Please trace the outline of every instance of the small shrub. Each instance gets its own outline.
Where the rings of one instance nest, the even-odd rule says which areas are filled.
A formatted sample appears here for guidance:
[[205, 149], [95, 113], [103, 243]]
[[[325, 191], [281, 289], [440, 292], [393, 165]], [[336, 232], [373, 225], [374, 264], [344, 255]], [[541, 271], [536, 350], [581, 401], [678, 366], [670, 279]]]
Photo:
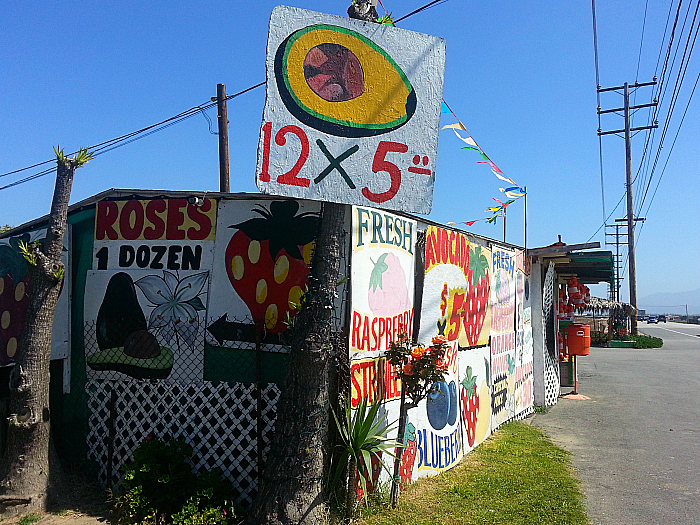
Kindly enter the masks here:
[[663, 345], [663, 340], [660, 338], [650, 336], [640, 335], [629, 335], [626, 340], [633, 340], [635, 343], [635, 348], [639, 349], [654, 348], [661, 348]]
[[214, 489], [210, 488], [198, 492], [197, 495], [190, 497], [180, 511], [172, 516], [172, 521], [174, 525], [216, 525], [230, 523], [235, 516], [232, 506], [229, 501], [225, 506], [218, 505], [214, 496]]
[[605, 332], [591, 331], [591, 346], [603, 346], [608, 341], [608, 337]]
[[202, 525], [231, 523], [235, 515], [231, 501], [232, 487], [223, 477], [219, 470], [207, 471], [196, 477], [187, 463], [193, 449], [183, 440], [162, 440], [150, 433], [134, 452], [134, 460], [124, 466], [126, 471], [122, 484], [124, 491], [122, 495], [112, 495], [110, 499], [118, 525], [139, 525], [182, 524]]

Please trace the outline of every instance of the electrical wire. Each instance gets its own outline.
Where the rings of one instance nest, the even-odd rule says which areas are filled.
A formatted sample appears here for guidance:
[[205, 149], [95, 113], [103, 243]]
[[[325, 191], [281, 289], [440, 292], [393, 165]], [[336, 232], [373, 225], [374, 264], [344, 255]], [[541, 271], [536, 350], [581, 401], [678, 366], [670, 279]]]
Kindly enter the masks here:
[[[86, 149], [92, 153], [94, 157], [141, 139], [168, 128], [192, 117], [202, 112], [210, 123], [208, 116], [204, 113], [206, 110], [217, 106], [217, 101], [211, 102], [211, 101], [193, 107], [163, 121], [109, 140], [93, 145]], [[39, 172], [4, 186], [0, 187], [0, 191], [9, 188], [25, 183], [45, 175], [54, 171], [55, 167]], [[2, 174], [0, 174], [0, 177], [22, 172], [42, 165], [55, 162], [55, 158], [37, 164]], [[226, 96], [226, 100], [231, 100], [259, 87], [263, 86], [266, 82], [262, 82], [231, 95]], [[67, 155], [68, 156], [76, 155], [77, 151]]]
[[[1, 187], [0, 186], [0, 190], [2, 190], [16, 186], [24, 183], [41, 177], [50, 173], [52, 173], [56, 170], [55, 166], [35, 174], [29, 176]], [[51, 161], [54, 162], [56, 161]]]
[[[694, 94], [700, 79], [700, 72], [697, 77], [687, 103], [682, 117], [664, 165], [649, 203], [646, 210], [646, 214], [648, 214], [664, 174], [678, 137]], [[638, 236], [641, 235], [642, 230], [645, 223], [643, 223]]]
[[[211, 130], [211, 121], [204, 111], [217, 105], [217, 102], [208, 102], [191, 108], [174, 116], [152, 125], [107, 141], [88, 147], [87, 150], [93, 153], [93, 156], [97, 156], [155, 133], [187, 119], [201, 112], [208, 121], [210, 133], [217, 134]], [[434, 0], [398, 19], [394, 23], [404, 20], [420, 12], [448, 1], [449, 0]], [[55, 168], [51, 168], [2, 187], [1, 190], [21, 184], [50, 173]], [[38, 167], [46, 164], [55, 162], [55, 158], [29, 166], [0, 174], [0, 178]], [[234, 94], [226, 96], [226, 100], [231, 100], [261, 86], [267, 82], [261, 82]], [[75, 155], [79, 151], [75, 151], [67, 156]]]
[[607, 225], [607, 222], [609, 219], [615, 212], [625, 198], [626, 194], [624, 192], [622, 196], [620, 199], [617, 203], [616, 205], [608, 216], [604, 218], [603, 222], [599, 227], [589, 238], [586, 242], [590, 242], [595, 236], [603, 227]]
[[[667, 116], [665, 120], [661, 136], [652, 168], [650, 173], [646, 181], [646, 187], [643, 195], [637, 208], [641, 209], [645, 203], [648, 192], [654, 177], [657, 165], [660, 158], [666, 135], [670, 126], [675, 108], [685, 77], [700, 28], [700, 22], [696, 25], [697, 16], [700, 9], [700, 0], [698, 0], [693, 19], [689, 30], [680, 64], [672, 92], [671, 99]], [[695, 28], [695, 33], [693, 37], [693, 28]], [[690, 45], [691, 35], [693, 39]]]
[[[635, 82], [637, 82], [639, 78], [639, 71], [642, 53], [644, 38], [647, 15], [648, 7], [648, 0], [646, 0], [642, 28], [638, 55], [637, 66], [635, 76]], [[633, 105], [636, 105], [636, 90], [633, 99]]]
[[[699, 0], [695, 9], [695, 13], [688, 36], [678, 70], [678, 72], [669, 107], [669, 112], [665, 122], [654, 164], [648, 179], [642, 200], [639, 208], [643, 207], [650, 186], [653, 179], [657, 163], [660, 156], [662, 147], [675, 109], [690, 61], [700, 29], [700, 22], [696, 27], [695, 23], [700, 7], [700, 0]], [[695, 35], [693, 38], [693, 42], [688, 50], [690, 39], [693, 29], [695, 25]]]
[[[686, 13], [676, 49], [673, 53], [673, 58], [670, 69], [668, 63], [673, 49], [673, 45], [676, 41], [675, 34], [682, 6], [682, 0], [679, 0], [672, 29], [670, 35], [663, 67], [660, 76], [655, 99], [657, 103], [652, 116], [649, 120], [649, 123], [657, 121], [660, 109], [663, 107], [664, 98], [668, 87], [667, 80], [667, 76], [673, 69], [684, 30], [688, 15], [692, 2], [689, 3]], [[647, 138], [640, 162], [640, 166], [633, 181], [638, 190], [646, 184], [649, 177], [649, 166], [651, 162], [651, 157], [647, 157], [647, 153], [650, 152], [649, 145], [653, 146], [656, 135], [656, 129], [652, 129]], [[657, 72], [663, 48], [663, 38], [660, 53], [657, 59]], [[637, 203], [634, 207], [639, 208], [639, 195], [640, 191], [635, 191]], [[657, 146], [657, 156], [663, 145], [661, 141]], [[666, 121], [668, 121], [670, 115], [667, 115]], [[670, 5], [672, 9], [673, 1]], [[666, 27], [668, 27], [668, 18]], [[664, 38], [666, 33], [665, 29]]]
[[[600, 132], [602, 129], [601, 117], [600, 112], [601, 108], [600, 87], [599, 64], [598, 52], [597, 27], [595, 5], [595, 0], [592, 0], [593, 37], [594, 47], [594, 56], [596, 80], [597, 109], [598, 117], [598, 131]], [[604, 183], [603, 156], [602, 143], [602, 136], [598, 134], [599, 144], [599, 163], [601, 190], [602, 213], [604, 221], [604, 223], [606, 219]]]
[[409, 17], [422, 11], [443, 3], [447, 2], [449, 0], [434, 0], [421, 7], [394, 21], [394, 23], [397, 23], [408, 18]]
[[[648, 170], [649, 161], [650, 157], [647, 156], [648, 147], [653, 141], [655, 136], [656, 128], [652, 128], [646, 137], [643, 153], [642, 153], [639, 166], [634, 178], [633, 183], [636, 181], [643, 169]], [[659, 71], [659, 66], [663, 55], [664, 45], [669, 24], [673, 10], [673, 0], [669, 4], [669, 8], [660, 47], [654, 72], [654, 77], [658, 79]], [[654, 110], [648, 114], [647, 126], [650, 126], [657, 116], [658, 108], [658, 103]], [[655, 87], [653, 100], [658, 100], [658, 91]]]

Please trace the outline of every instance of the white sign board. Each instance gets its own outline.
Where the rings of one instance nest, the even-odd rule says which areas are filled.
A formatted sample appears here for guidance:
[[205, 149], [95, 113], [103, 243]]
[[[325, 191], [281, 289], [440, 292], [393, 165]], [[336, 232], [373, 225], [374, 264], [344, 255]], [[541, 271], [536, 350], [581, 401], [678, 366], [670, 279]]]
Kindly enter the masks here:
[[263, 193], [429, 214], [432, 206], [445, 58], [445, 42], [440, 38], [387, 26], [282, 6], [273, 9], [270, 22], [267, 57], [267, 95], [258, 149], [257, 186]]

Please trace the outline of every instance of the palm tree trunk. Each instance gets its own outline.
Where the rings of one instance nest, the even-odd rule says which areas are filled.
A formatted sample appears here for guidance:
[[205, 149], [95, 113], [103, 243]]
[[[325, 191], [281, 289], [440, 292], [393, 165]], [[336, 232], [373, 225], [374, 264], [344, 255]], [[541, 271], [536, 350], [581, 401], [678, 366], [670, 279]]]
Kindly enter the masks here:
[[302, 308], [295, 318], [293, 331], [291, 355], [284, 389], [278, 403], [275, 430], [256, 502], [246, 521], [250, 525], [266, 524], [273, 525], [320, 525], [327, 523], [328, 515], [324, 502], [323, 482], [328, 460], [329, 386], [329, 359], [332, 353], [334, 299], [338, 278], [345, 209], [343, 205], [324, 202], [311, 272]]
[[58, 473], [50, 435], [49, 382], [49, 373], [53, 316], [61, 285], [63, 266], [60, 259], [66, 225], [67, 210], [76, 163], [64, 157], [58, 164], [56, 184], [46, 238], [41, 247], [35, 245], [32, 250], [36, 262], [30, 263], [29, 302], [24, 332], [10, 380], [11, 395], [9, 408], [7, 446], [0, 467], [0, 513], [15, 514], [32, 510], [44, 510], [50, 493], [55, 485], [52, 481]]

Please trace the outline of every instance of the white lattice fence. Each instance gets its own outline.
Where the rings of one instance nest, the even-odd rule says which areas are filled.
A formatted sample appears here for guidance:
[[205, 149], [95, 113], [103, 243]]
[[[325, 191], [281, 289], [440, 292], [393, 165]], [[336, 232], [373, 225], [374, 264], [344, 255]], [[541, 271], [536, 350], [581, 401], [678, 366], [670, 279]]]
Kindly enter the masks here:
[[554, 349], [548, 348], [549, 342], [547, 336], [547, 329], [554, 331], [554, 264], [550, 262], [544, 281], [543, 290], [543, 340], [545, 341], [544, 350], [544, 358], [545, 368], [544, 373], [545, 395], [545, 406], [551, 406], [557, 403], [560, 389], [560, 379], [558, 358], [551, 357], [553, 355], [558, 356], [558, 352]]
[[[202, 382], [186, 384], [171, 382], [126, 380], [122, 381], [92, 380], [86, 384], [90, 414], [87, 441], [90, 458], [99, 464], [98, 479], [106, 486], [117, 487], [123, 475], [121, 467], [132, 458], [132, 452], [150, 431], [160, 436], [183, 439], [193, 447], [192, 466], [198, 472], [218, 467], [231, 482], [238, 493], [239, 502], [252, 503], [257, 489], [258, 440], [256, 386], [252, 385]], [[280, 392], [276, 384], [270, 384], [262, 389], [262, 443], [266, 454], [276, 414], [275, 408]]]

